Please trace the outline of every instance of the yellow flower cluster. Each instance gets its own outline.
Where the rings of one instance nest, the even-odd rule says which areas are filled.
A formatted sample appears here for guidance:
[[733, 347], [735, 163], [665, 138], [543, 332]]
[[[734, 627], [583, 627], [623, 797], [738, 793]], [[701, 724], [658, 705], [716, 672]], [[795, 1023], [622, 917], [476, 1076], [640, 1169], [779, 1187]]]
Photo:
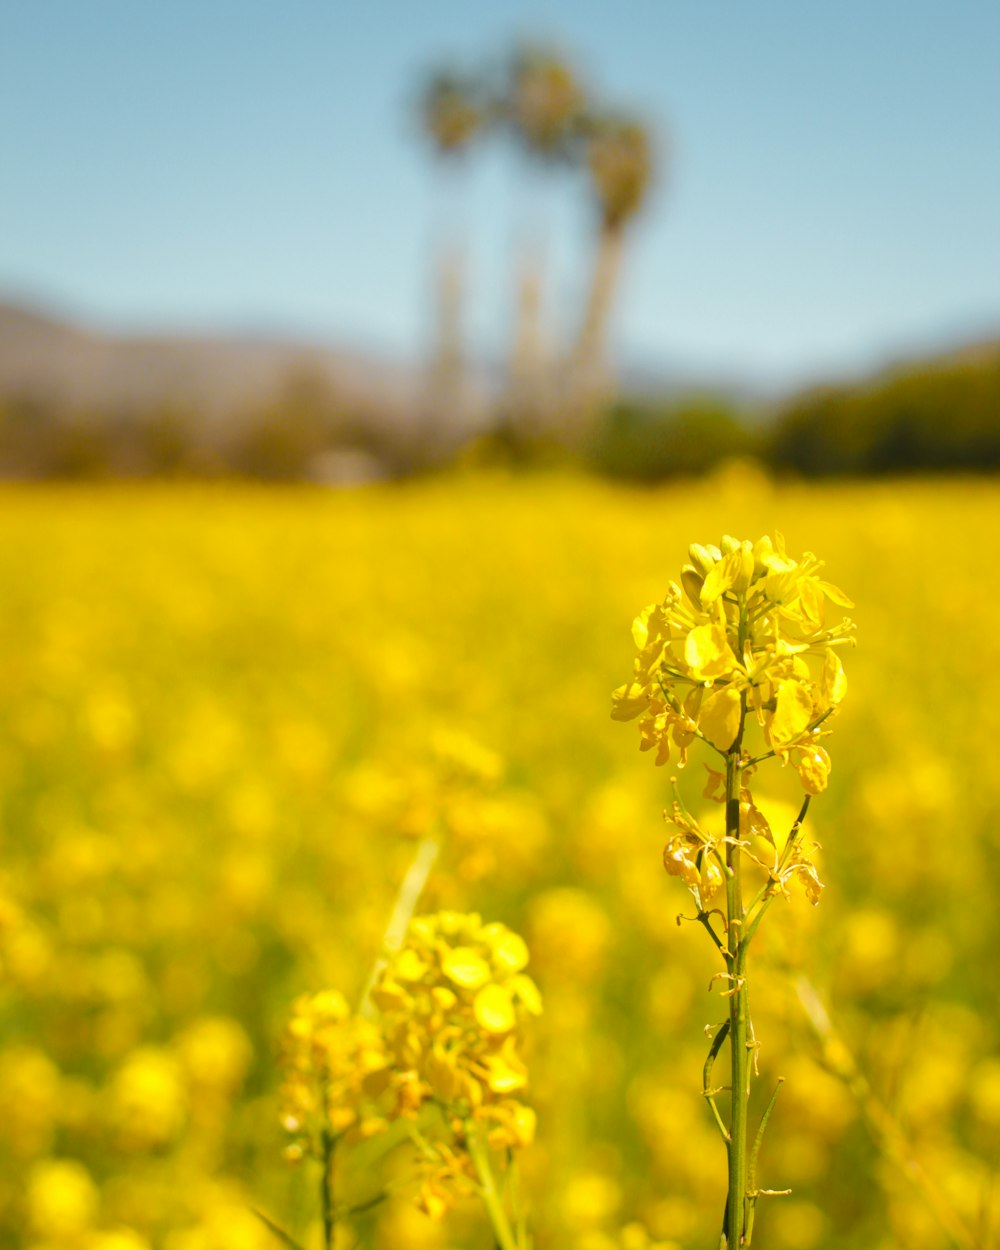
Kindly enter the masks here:
[[348, 1133], [364, 1138], [386, 1127], [365, 1087], [366, 1078], [385, 1069], [387, 1060], [380, 1033], [375, 1023], [351, 1013], [345, 998], [334, 989], [303, 996], [295, 1002], [281, 1057], [285, 1075], [280, 1095], [282, 1123], [292, 1139], [285, 1156], [294, 1162], [306, 1155], [323, 1158], [325, 1134], [335, 1138]]
[[385, 1040], [392, 1057], [399, 1112], [412, 1115], [429, 1099], [443, 1106], [455, 1120], [474, 1118], [488, 1125], [490, 1144], [497, 1148], [527, 1145], [534, 1136], [535, 1114], [517, 1098], [527, 1085], [527, 1070], [520, 1054], [521, 1032], [526, 1017], [541, 1013], [541, 999], [535, 983], [524, 972], [529, 956], [524, 940], [500, 923], [483, 924], [478, 914], [442, 913], [412, 920], [405, 944], [386, 967], [372, 995], [383, 1014]]
[[484, 924], [478, 915], [444, 912], [411, 920], [404, 945], [389, 958], [370, 995], [378, 1012], [374, 1021], [352, 1013], [336, 990], [300, 998], [295, 1005], [283, 1053], [286, 1075], [282, 1090], [282, 1120], [293, 1141], [286, 1154], [293, 1161], [308, 1155], [322, 1159], [331, 1141], [346, 1133], [366, 1138], [382, 1130], [393, 1120], [417, 1121], [426, 1107], [444, 1121], [446, 1140], [433, 1140], [433, 1127], [412, 1134], [420, 1152], [421, 1189], [417, 1203], [431, 1215], [442, 1215], [454, 1196], [467, 1191], [476, 1174], [469, 1152], [469, 1135], [481, 1133], [490, 1149], [503, 1150], [529, 1145], [535, 1133], [535, 1112], [520, 1099], [527, 1085], [527, 1069], [520, 1051], [524, 1020], [541, 1012], [540, 992], [525, 971], [529, 956], [524, 940], [500, 923]]
[[724, 536], [719, 547], [692, 544], [679, 584], [672, 581], [662, 602], [646, 607], [634, 621], [632, 631], [638, 651], [632, 681], [614, 691], [612, 716], [620, 721], [638, 718], [642, 750], [656, 750], [656, 764], [664, 764], [676, 747], [682, 763], [694, 738], [701, 737], [723, 754], [731, 750], [742, 728], [745, 707], [755, 715], [768, 751], [794, 764], [806, 792], [816, 794], [826, 788], [831, 759], [818, 741], [822, 725], [844, 697], [847, 679], [835, 647], [852, 643], [853, 623], [846, 617], [834, 625], [827, 622], [827, 604], [853, 606], [842, 591], [819, 576], [823, 564], [809, 552], [798, 562], [787, 555], [781, 534], [751, 543]]

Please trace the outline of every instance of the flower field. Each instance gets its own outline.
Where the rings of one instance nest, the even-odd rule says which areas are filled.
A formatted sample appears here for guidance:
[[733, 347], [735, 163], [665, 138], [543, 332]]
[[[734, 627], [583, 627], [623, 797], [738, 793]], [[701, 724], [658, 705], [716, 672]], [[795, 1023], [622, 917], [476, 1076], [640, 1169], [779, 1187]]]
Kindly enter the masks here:
[[[6, 489], [0, 519], [0, 678], [4, 731], [0, 739], [0, 1247], [79, 1250], [262, 1250], [282, 1244], [258, 1211], [310, 1249], [322, 1244], [313, 1165], [291, 1162], [280, 1116], [285, 1026], [302, 997], [333, 989], [353, 1004], [369, 993], [386, 926], [422, 846], [436, 851], [417, 911], [475, 913], [524, 937], [544, 1010], [525, 1024], [524, 1058], [538, 1133], [519, 1153], [538, 1250], [716, 1250], [726, 1195], [725, 1151], [701, 1093], [706, 1027], [725, 1018], [715, 960], [682, 883], [662, 868], [674, 774], [699, 805], [709, 755], [695, 742], [683, 774], [638, 752], [635, 730], [611, 721], [611, 694], [631, 673], [633, 616], [662, 597], [691, 543], [783, 532], [790, 551], [815, 551], [855, 603], [858, 649], [843, 653], [849, 692], [836, 719], [829, 787], [812, 801], [807, 830], [825, 891], [815, 907], [798, 887], [772, 907], [756, 948], [753, 994], [760, 1069], [755, 1098], [785, 1077], [759, 1161], [766, 1186], [794, 1192], [765, 1200], [756, 1219], [759, 1243], [774, 1250], [979, 1248], [1000, 1244], [1000, 911], [1000, 595], [990, 550], [1000, 523], [1000, 488], [986, 480], [778, 486], [749, 465], [730, 465], [699, 485], [635, 492], [570, 477], [458, 477], [351, 493], [233, 488]], [[338, 1227], [338, 1248], [430, 1250], [491, 1245], [478, 1205], [461, 1199], [437, 1221], [417, 1208], [405, 1147], [379, 1162], [364, 1142], [338, 1168], [338, 1193], [357, 1206], [387, 1183], [392, 1195]], [[753, 794], [775, 827], [795, 820], [802, 787], [792, 767], [762, 776]]]

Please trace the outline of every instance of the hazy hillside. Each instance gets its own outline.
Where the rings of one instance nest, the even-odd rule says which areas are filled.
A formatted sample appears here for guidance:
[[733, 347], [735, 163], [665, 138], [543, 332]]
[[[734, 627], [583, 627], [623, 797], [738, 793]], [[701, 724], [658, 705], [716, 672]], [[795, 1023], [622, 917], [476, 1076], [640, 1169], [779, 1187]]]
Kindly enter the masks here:
[[[168, 402], [195, 409], [210, 422], [223, 422], [275, 396], [291, 375], [308, 374], [324, 379], [344, 405], [361, 410], [377, 421], [408, 423], [418, 415], [426, 385], [420, 370], [386, 358], [309, 343], [267, 337], [217, 334], [136, 336], [102, 334], [52, 315], [7, 302], [0, 304], [0, 395], [27, 393], [62, 402], [104, 411], [141, 409]], [[474, 422], [482, 416], [482, 388], [474, 388], [465, 414]]]

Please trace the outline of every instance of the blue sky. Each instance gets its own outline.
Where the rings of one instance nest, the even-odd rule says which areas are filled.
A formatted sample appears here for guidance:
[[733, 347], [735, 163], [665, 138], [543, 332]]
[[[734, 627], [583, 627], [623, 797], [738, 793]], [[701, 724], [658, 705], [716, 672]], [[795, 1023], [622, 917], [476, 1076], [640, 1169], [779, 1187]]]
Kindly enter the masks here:
[[[434, 165], [409, 111], [423, 70], [445, 60], [474, 67], [524, 38], [554, 41], [579, 62], [596, 95], [649, 117], [664, 155], [659, 186], [633, 233], [613, 324], [619, 353], [656, 365], [716, 369], [781, 381], [869, 366], [889, 354], [1000, 330], [1000, 9], [992, 0], [663, 0], [485, 5], [444, 0], [238, 0], [87, 0], [0, 1], [0, 291], [41, 301], [116, 329], [260, 328], [417, 355], [427, 343], [431, 237], [443, 210]], [[594, 223], [582, 179], [532, 177], [498, 144], [474, 159], [460, 198], [470, 265], [470, 333], [483, 352], [503, 352], [512, 313], [512, 258], [528, 222], [547, 241], [550, 334], [557, 343], [571, 335], [586, 288]]]

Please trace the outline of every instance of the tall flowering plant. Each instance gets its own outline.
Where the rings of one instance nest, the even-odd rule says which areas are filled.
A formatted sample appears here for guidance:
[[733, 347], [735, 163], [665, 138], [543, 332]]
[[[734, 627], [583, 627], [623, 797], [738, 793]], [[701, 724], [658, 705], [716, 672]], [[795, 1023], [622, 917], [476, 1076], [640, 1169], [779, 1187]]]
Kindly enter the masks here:
[[[336, 989], [303, 996], [295, 1003], [283, 1046], [282, 1120], [290, 1139], [285, 1155], [293, 1162], [310, 1159], [318, 1164], [324, 1247], [332, 1250], [336, 1223], [363, 1212], [387, 1195], [383, 1191], [350, 1207], [336, 1202], [336, 1152], [344, 1145], [386, 1134], [396, 1125], [396, 1141], [407, 1139], [415, 1150], [416, 1205], [436, 1219], [444, 1216], [459, 1196], [479, 1194], [500, 1250], [529, 1250], [516, 1153], [534, 1140], [535, 1114], [527, 1100], [528, 1070], [521, 1052], [527, 1025], [542, 1009], [539, 991], [525, 970], [530, 955], [522, 938], [500, 923], [483, 923], [478, 914], [444, 912], [412, 918], [399, 949], [389, 952], [376, 973], [365, 1014], [354, 1013]], [[267, 1221], [285, 1244], [300, 1250], [293, 1238]]]
[[[797, 560], [788, 555], [781, 534], [751, 542], [724, 536], [719, 546], [692, 545], [678, 582], [670, 582], [663, 601], [646, 607], [633, 622], [632, 633], [638, 651], [632, 679], [614, 692], [612, 714], [617, 720], [638, 720], [641, 750], [654, 752], [658, 766], [676, 756], [682, 766], [695, 739], [701, 740], [721, 763], [710, 769], [704, 796], [724, 804], [724, 820], [707, 829], [692, 817], [678, 793], [665, 817], [670, 831], [664, 852], [665, 870], [683, 881], [694, 899], [697, 917], [724, 961], [718, 979], [729, 1002], [729, 1016], [714, 1034], [704, 1071], [703, 1092], [728, 1150], [728, 1192], [721, 1246], [750, 1246], [757, 1200], [769, 1192], [756, 1185], [756, 1157], [778, 1088], [765, 1107], [752, 1146], [749, 1142], [749, 1096], [756, 1043], [750, 1019], [748, 953], [761, 920], [774, 898], [798, 881], [815, 904], [823, 888], [801, 835], [810, 799], [826, 789], [832, 761], [823, 743], [847, 688], [840, 650], [853, 642], [854, 624], [846, 617], [833, 621], [834, 609], [854, 606], [841, 590], [821, 577], [822, 562], [809, 552]], [[785, 840], [776, 839], [752, 792], [752, 782], [762, 764], [775, 760], [794, 767], [805, 793], [797, 819]], [[712, 1087], [713, 1064], [728, 1040], [731, 1074], [729, 1086]], [[763, 871], [763, 881], [747, 902], [744, 870], [751, 864]], [[728, 1124], [716, 1100], [727, 1089], [730, 1094]], [[724, 896], [725, 907], [713, 904], [717, 895]]]

